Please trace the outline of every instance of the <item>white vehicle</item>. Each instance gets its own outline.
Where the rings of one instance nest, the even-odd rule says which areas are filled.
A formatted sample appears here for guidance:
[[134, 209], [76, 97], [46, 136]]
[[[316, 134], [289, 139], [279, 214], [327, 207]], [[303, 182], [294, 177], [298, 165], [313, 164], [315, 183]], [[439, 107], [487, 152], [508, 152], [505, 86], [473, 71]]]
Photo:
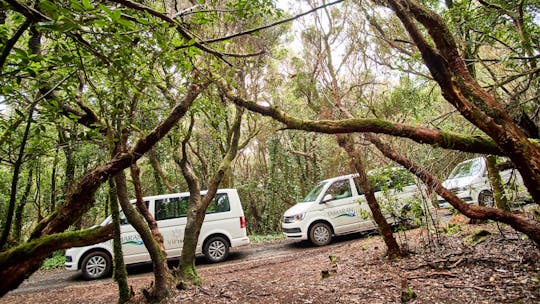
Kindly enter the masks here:
[[[236, 189], [220, 189], [207, 210], [198, 241], [196, 253], [203, 253], [209, 262], [220, 262], [226, 259], [229, 253], [229, 248], [249, 244], [249, 239], [246, 233], [246, 224], [240, 200]], [[150, 212], [157, 221], [159, 230], [164, 238], [164, 243], [168, 258], [180, 257], [182, 249], [188, 204], [190, 193], [182, 193], [153, 196], [144, 198]], [[95, 279], [105, 277], [111, 272], [113, 251], [111, 240], [90, 246], [67, 249], [65, 268], [72, 271], [82, 270], [83, 276], [88, 279]], [[128, 224], [122, 213], [121, 224], [121, 235], [122, 249], [125, 263], [130, 264], [150, 262], [150, 256], [139, 235], [132, 226]], [[109, 217], [100, 225], [106, 225], [113, 220]], [[204, 195], [207, 191], [202, 191], [200, 195]]]
[[[352, 174], [332, 178], [319, 182], [302, 201], [289, 208], [284, 214], [282, 229], [287, 238], [301, 240], [310, 240], [315, 246], [322, 246], [330, 243], [334, 235], [339, 235], [372, 230], [378, 227], [372, 219], [370, 210], [366, 200], [357, 182], [358, 174]], [[389, 182], [385, 185], [375, 183], [375, 194], [389, 223], [394, 224], [398, 220], [388, 208], [389, 202], [399, 214], [402, 208], [410, 201], [418, 198], [421, 194], [420, 189], [412, 176], [406, 170], [391, 168], [394, 172], [399, 174], [392, 174], [401, 177], [401, 183], [398, 187]], [[403, 177], [407, 177], [404, 182]]]
[[[486, 206], [493, 206], [494, 203], [491, 185], [489, 181], [486, 161], [484, 157], [478, 157], [461, 162], [453, 169], [449, 176], [441, 185], [454, 193], [462, 200], [467, 203], [476, 204], [480, 204]], [[523, 185], [522, 177], [516, 169], [509, 169], [500, 172], [501, 178], [503, 183], [511, 192], [519, 197], [524, 197], [528, 194]], [[442, 197], [438, 196], [439, 206], [445, 208], [449, 208], [452, 206], [447, 202]]]

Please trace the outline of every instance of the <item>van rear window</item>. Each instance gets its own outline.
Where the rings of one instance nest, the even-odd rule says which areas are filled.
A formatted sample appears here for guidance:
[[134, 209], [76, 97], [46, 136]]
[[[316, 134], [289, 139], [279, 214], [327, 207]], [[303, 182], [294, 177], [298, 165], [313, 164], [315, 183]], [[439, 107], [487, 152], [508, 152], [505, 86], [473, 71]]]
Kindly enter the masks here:
[[[156, 220], [163, 220], [183, 217], [187, 216], [189, 197], [171, 197], [173, 198], [159, 199], [155, 200], [155, 210]], [[225, 212], [230, 211], [230, 205], [229, 200], [227, 194], [217, 194], [216, 195], [206, 210], [206, 214]]]

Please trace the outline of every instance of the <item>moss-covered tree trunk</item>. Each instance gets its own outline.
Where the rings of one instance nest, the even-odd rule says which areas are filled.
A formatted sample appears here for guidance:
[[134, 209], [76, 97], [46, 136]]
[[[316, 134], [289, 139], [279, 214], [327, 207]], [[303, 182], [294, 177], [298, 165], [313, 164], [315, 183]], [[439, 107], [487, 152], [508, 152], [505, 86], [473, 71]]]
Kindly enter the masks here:
[[127, 277], [127, 273], [123, 257], [122, 245], [121, 238], [120, 215], [117, 195], [116, 186], [112, 178], [109, 181], [109, 197], [112, 221], [114, 227], [113, 238], [113, 278], [117, 283], [119, 294], [118, 303], [122, 304], [130, 300], [131, 295]]
[[154, 246], [152, 246], [152, 250], [160, 251], [151, 254], [155, 280], [155, 284], [154, 288], [151, 292], [152, 298], [151, 300], [160, 300], [169, 295], [169, 283], [172, 283], [172, 276], [168, 267], [167, 260], [167, 254], [165, 249], [163, 236], [159, 231], [157, 222], [147, 208], [143, 198], [142, 190], [139, 176], [140, 170], [135, 162], [131, 167], [131, 174], [136, 196], [136, 205], [139, 212], [143, 217], [145, 219], [154, 240]]
[[115, 175], [115, 181], [118, 199], [124, 214], [129, 222], [140, 236], [151, 258], [154, 269], [155, 286], [148, 295], [150, 297], [149, 301], [160, 301], [169, 295], [168, 284], [169, 275], [166, 257], [162, 253], [160, 245], [156, 241], [144, 219], [137, 211], [129, 201], [126, 177], [123, 170]]
[[487, 170], [489, 179], [492, 189], [492, 193], [495, 206], [500, 209], [507, 211], [510, 211], [510, 209], [507, 198], [506, 198], [502, 182], [501, 176], [497, 168], [496, 163], [496, 157], [492, 155], [488, 155], [486, 159]]
[[232, 134], [228, 149], [217, 170], [207, 185], [207, 192], [203, 199], [200, 195], [200, 183], [193, 170], [189, 161], [187, 150], [188, 142], [190, 138], [194, 122], [193, 116], [188, 134], [182, 144], [182, 156], [180, 162], [181, 169], [189, 187], [190, 195], [187, 220], [184, 236], [182, 252], [178, 273], [177, 274], [179, 282], [178, 287], [185, 288], [190, 284], [200, 285], [202, 281], [195, 268], [195, 256], [196, 248], [200, 232], [204, 219], [206, 210], [214, 198], [218, 188], [237, 153], [239, 144], [240, 134], [240, 129], [243, 113], [243, 108], [237, 107], [233, 125], [231, 126]]

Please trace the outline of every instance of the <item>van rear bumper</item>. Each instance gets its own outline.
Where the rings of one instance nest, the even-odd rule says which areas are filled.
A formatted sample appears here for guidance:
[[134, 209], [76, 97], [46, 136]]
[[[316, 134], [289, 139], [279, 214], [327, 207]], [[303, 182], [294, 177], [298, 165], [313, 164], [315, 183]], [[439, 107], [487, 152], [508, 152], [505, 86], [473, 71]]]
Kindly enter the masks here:
[[231, 242], [231, 247], [237, 247], [242, 246], [249, 245], [250, 242], [249, 237], [245, 236], [247, 237], [232, 239]]

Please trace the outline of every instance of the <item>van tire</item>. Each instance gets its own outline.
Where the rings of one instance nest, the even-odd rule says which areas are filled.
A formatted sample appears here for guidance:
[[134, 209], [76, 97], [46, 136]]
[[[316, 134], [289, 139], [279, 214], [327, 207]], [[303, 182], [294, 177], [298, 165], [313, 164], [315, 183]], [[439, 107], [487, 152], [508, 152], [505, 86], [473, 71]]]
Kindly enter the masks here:
[[208, 239], [205, 243], [203, 250], [206, 260], [212, 263], [216, 263], [221, 262], [227, 259], [229, 255], [229, 246], [228, 241], [224, 238], [220, 236], [215, 236]]
[[481, 206], [493, 207], [494, 205], [494, 200], [492, 192], [488, 190], [483, 190], [479, 193], [478, 200], [478, 204]]
[[327, 224], [322, 222], [318, 222], [311, 226], [309, 232], [309, 239], [313, 245], [318, 246], [324, 246], [329, 244], [332, 240], [332, 231], [331, 227]]
[[93, 251], [87, 255], [83, 260], [81, 266], [83, 277], [88, 280], [99, 279], [107, 277], [110, 274], [112, 267], [111, 257], [106, 253], [102, 251]]

